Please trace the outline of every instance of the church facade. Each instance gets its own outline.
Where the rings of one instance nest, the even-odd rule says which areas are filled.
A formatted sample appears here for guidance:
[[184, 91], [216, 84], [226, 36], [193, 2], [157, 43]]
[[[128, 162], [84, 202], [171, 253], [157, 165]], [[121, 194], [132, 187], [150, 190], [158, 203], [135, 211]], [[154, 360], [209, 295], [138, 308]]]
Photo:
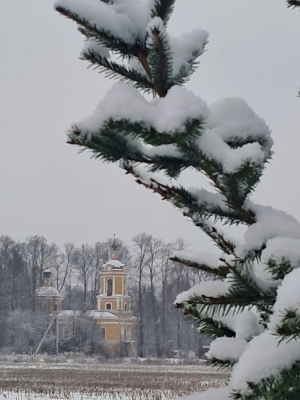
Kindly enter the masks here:
[[35, 298], [36, 310], [40, 312], [46, 312], [57, 316], [59, 337], [67, 339], [75, 337], [78, 326], [78, 321], [85, 321], [88, 327], [89, 320], [93, 325], [98, 333], [99, 342], [104, 345], [111, 355], [117, 355], [122, 345], [123, 353], [130, 355], [135, 355], [136, 327], [136, 317], [133, 316], [131, 308], [131, 300], [127, 290], [127, 281], [128, 277], [125, 265], [118, 260], [116, 251], [117, 247], [114, 240], [112, 247], [111, 259], [100, 268], [99, 275], [99, 293], [97, 297], [96, 310], [90, 310], [84, 305], [81, 310], [61, 310], [62, 298], [58, 292], [50, 285], [51, 273], [48, 269], [44, 271], [44, 285], [37, 290]]

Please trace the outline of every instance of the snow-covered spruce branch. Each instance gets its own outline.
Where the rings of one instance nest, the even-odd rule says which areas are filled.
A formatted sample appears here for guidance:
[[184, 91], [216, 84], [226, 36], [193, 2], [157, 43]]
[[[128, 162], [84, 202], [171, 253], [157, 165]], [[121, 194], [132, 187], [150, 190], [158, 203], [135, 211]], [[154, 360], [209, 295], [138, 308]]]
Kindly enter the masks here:
[[122, 55], [124, 57], [133, 56], [137, 54], [137, 49], [135, 44], [129, 43], [124, 41], [121, 37], [113, 35], [112, 33], [104, 29], [101, 29], [99, 26], [92, 22], [87, 18], [78, 14], [77, 12], [72, 11], [66, 7], [62, 6], [56, 5], [55, 10], [59, 12], [67, 18], [72, 20], [78, 24], [78, 31], [84, 35], [88, 39], [92, 39], [99, 42], [112, 51]]
[[196, 270], [199, 270], [205, 272], [205, 273], [213, 275], [220, 278], [221, 279], [226, 277], [228, 273], [228, 269], [224, 266], [221, 265], [217, 267], [204, 263], [199, 263], [197, 262], [181, 256], [174, 255], [171, 258], [172, 261], [180, 263], [192, 268]]
[[[203, 282], [178, 296], [175, 303], [178, 308], [182, 308], [186, 314], [192, 313], [193, 317], [197, 312], [199, 321], [208, 315], [209, 317], [221, 313], [225, 316], [231, 309], [236, 313], [241, 311], [246, 307], [256, 307], [258, 311], [264, 311], [272, 306], [275, 301], [275, 292], [269, 289], [262, 291], [251, 274], [247, 275], [244, 271], [238, 270], [237, 265], [231, 266], [227, 265], [227, 273], [226, 278], [223, 282], [215, 281]], [[218, 269], [214, 272], [212, 268], [210, 273], [218, 276]]]
[[165, 97], [168, 91], [173, 85], [172, 73], [173, 61], [172, 53], [168, 36], [165, 30], [163, 22], [160, 18], [156, 17], [152, 21], [148, 28], [148, 35], [146, 44], [148, 51], [148, 56], [147, 58], [151, 73], [151, 78], [154, 83], [154, 91], [161, 97]]
[[190, 307], [189, 312], [182, 311], [188, 320], [189, 320], [198, 328], [199, 332], [203, 334], [213, 338], [222, 337], [235, 337], [236, 333], [220, 320], [215, 320], [211, 317], [206, 315], [206, 316], [202, 315], [200, 319], [198, 313], [196, 309]]
[[[175, 131], [159, 132], [152, 126], [142, 121], [133, 121], [124, 118], [114, 119], [110, 118], [104, 123], [108, 128], [120, 134], [129, 134], [136, 138], [142, 139], [145, 144], [152, 146], [167, 145], [171, 144], [175, 145], [180, 144], [184, 145], [187, 140], [192, 140], [201, 135], [204, 130], [205, 122], [202, 118], [188, 118], [184, 123], [182, 129]], [[193, 166], [192, 161], [190, 161], [190, 166]]]
[[[202, 188], [202, 193], [197, 193], [197, 196], [187, 189], [180, 186], [175, 186], [162, 183], [151, 177], [144, 178], [140, 172], [129, 163], [123, 163], [122, 165], [126, 172], [132, 175], [136, 178], [136, 182], [158, 194], [165, 200], [169, 201], [177, 208], [182, 211], [183, 215], [189, 217], [193, 221], [205, 220], [212, 217], [216, 220], [220, 219], [222, 221], [224, 220], [229, 223], [235, 223], [241, 220], [241, 216], [236, 211], [231, 209], [225, 205], [225, 203], [222, 204], [222, 197], [217, 194], [212, 194], [220, 200], [214, 203], [206, 201], [207, 195], [211, 194]], [[201, 194], [204, 196], [202, 201]]]
[[[114, 144], [118, 131], [120, 137], [119, 142], [126, 146], [126, 150], [119, 154], [119, 159], [123, 158], [135, 162], [150, 164], [152, 171], [164, 170], [170, 177], [177, 177], [184, 169], [192, 167], [206, 174], [212, 181], [217, 190], [224, 194], [224, 200], [232, 210], [237, 209], [240, 215], [240, 221], [249, 224], [255, 222], [254, 214], [244, 209], [243, 204], [246, 197], [259, 180], [262, 170], [260, 165], [256, 166], [246, 160], [241, 163], [237, 172], [229, 173], [223, 173], [223, 165], [209, 158], [194, 141], [197, 136], [201, 138], [203, 122], [199, 119], [189, 119], [184, 123], [184, 128], [176, 132], [166, 132], [158, 133], [155, 128], [146, 124], [126, 119], [116, 120], [110, 118], [94, 133], [85, 132], [77, 126], [73, 127], [70, 134], [71, 142], [92, 149], [95, 154], [109, 161], [116, 159], [104, 150], [110, 138]], [[151, 148], [146, 148], [142, 142], [157, 143]], [[143, 141], [137, 141], [139, 136]]]
[[105, 74], [107, 78], [121, 79], [126, 82], [132, 83], [134, 87], [138, 88], [145, 92], [152, 92], [154, 89], [153, 85], [145, 75], [143, 75], [133, 68], [129, 68], [118, 63], [107, 59], [97, 52], [92, 50], [88, 50], [86, 51], [82, 51], [80, 59], [88, 61], [92, 65], [100, 72]]

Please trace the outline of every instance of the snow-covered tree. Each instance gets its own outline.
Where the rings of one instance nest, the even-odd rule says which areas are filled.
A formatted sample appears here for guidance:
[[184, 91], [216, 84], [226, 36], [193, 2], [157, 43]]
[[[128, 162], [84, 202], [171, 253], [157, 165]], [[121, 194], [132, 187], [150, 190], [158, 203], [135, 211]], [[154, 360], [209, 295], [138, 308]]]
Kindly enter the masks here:
[[[212, 278], [179, 295], [175, 303], [197, 326], [199, 331], [215, 338], [207, 355], [210, 362], [216, 365], [232, 367], [232, 373], [227, 387], [200, 394], [198, 399], [289, 400], [300, 398], [300, 320], [300, 224], [286, 213], [253, 203], [250, 198], [262, 175], [265, 165], [272, 157], [270, 130], [264, 121], [240, 98], [224, 99], [209, 107], [205, 102], [183, 87], [198, 65], [198, 59], [204, 51], [209, 34], [199, 28], [175, 38], [167, 32], [168, 23], [175, 5], [175, 0], [56, 0], [55, 9], [77, 23], [79, 31], [86, 37], [81, 57], [109, 77], [120, 78], [121, 82], [113, 86], [91, 116], [75, 125], [69, 131], [69, 142], [92, 151], [95, 157], [110, 162], [116, 162], [139, 183], [169, 201], [212, 239], [219, 249], [218, 255], [183, 253], [175, 254], [172, 259], [210, 274]], [[190, 168], [207, 177], [213, 189], [209, 191], [199, 187], [185, 188], [179, 182], [181, 172]], [[220, 228], [222, 224], [236, 225], [242, 224], [248, 229], [240, 241], [232, 239]], [[289, 4], [298, 6], [299, 1], [290, 1]], [[145, 94], [155, 95], [151, 101]]]

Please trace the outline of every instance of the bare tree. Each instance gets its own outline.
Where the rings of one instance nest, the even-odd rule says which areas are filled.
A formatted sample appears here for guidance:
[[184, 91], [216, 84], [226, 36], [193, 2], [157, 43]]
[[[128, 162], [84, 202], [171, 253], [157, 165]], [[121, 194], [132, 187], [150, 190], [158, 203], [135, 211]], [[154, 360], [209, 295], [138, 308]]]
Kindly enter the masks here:
[[88, 283], [92, 273], [93, 255], [93, 251], [92, 247], [87, 244], [80, 246], [80, 248], [76, 248], [74, 252], [74, 264], [77, 269], [79, 273], [79, 277], [83, 286], [83, 302], [87, 302], [87, 297]]
[[32, 307], [34, 309], [34, 298], [36, 290], [42, 282], [42, 275], [44, 269], [51, 266], [55, 264], [58, 252], [58, 247], [53, 243], [50, 245], [48, 244], [46, 239], [42, 236], [35, 235], [26, 239], [26, 241], [22, 247], [23, 251], [23, 255], [26, 267], [27, 281], [30, 292]]
[[158, 276], [160, 282], [161, 288], [161, 305], [162, 309], [161, 326], [161, 340], [162, 352], [165, 356], [166, 346], [166, 325], [167, 297], [166, 299], [167, 293], [167, 288], [169, 281], [171, 277], [171, 271], [174, 265], [174, 262], [170, 260], [174, 250], [176, 249], [176, 244], [172, 243], [163, 244], [163, 248], [161, 249], [160, 266]]
[[154, 322], [154, 330], [155, 342], [156, 356], [158, 357], [162, 355], [162, 352], [159, 335], [159, 324], [160, 320], [159, 315], [159, 311], [157, 305], [157, 277], [159, 273], [158, 269], [160, 266], [160, 262], [161, 254], [163, 250], [163, 244], [162, 240], [151, 237], [151, 241], [149, 239], [148, 248], [147, 271], [149, 276], [150, 290], [151, 302], [151, 306]]
[[145, 270], [149, 260], [149, 247], [152, 240], [152, 236], [142, 233], [133, 237], [134, 256], [133, 267], [135, 271], [137, 280], [138, 290], [138, 300], [137, 304], [138, 312], [138, 355], [143, 358], [144, 355], [144, 324], [143, 301], [143, 281]]
[[64, 252], [58, 252], [55, 261], [51, 267], [54, 272], [54, 277], [56, 289], [61, 293], [66, 284], [67, 280], [71, 273], [74, 265], [75, 249], [75, 245], [71, 243], [66, 243], [64, 246]]
[[[175, 281], [176, 293], [177, 294], [181, 292], [190, 288], [189, 283], [185, 278], [185, 273], [191, 271], [184, 264], [176, 262], [173, 267], [172, 272]], [[179, 309], [176, 309], [176, 326], [177, 330], [176, 334], [177, 348], [180, 352], [181, 350], [182, 316]], [[176, 242], [175, 248], [179, 251], [183, 251], [187, 249], [187, 245], [181, 237]]]

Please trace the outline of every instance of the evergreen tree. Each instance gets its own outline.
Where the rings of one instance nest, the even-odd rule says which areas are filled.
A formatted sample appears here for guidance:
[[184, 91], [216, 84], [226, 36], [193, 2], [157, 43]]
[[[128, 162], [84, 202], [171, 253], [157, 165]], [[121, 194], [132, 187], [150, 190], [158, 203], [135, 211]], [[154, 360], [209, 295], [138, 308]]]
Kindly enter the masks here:
[[[175, 304], [196, 324], [200, 332], [215, 337], [206, 356], [213, 365], [233, 367], [231, 378], [225, 388], [211, 390], [200, 395], [198, 399], [295, 400], [300, 398], [300, 343], [296, 341], [300, 335], [300, 292], [298, 288], [300, 273], [300, 224], [292, 217], [283, 212], [255, 204], [249, 199], [261, 178], [265, 165], [272, 156], [272, 141], [268, 127], [242, 99], [230, 98], [219, 101], [211, 107], [183, 87], [198, 65], [198, 58], [204, 51], [208, 34], [200, 28], [178, 38], [168, 35], [167, 28], [176, 0], [56, 0], [55, 9], [77, 23], [79, 31], [87, 38], [80, 57], [108, 76], [122, 80], [109, 91], [92, 116], [73, 126], [69, 133], [69, 142], [92, 151], [95, 157], [110, 162], [116, 162], [139, 183], [170, 202], [211, 238], [219, 249], [219, 255], [177, 253], [172, 259], [207, 273], [212, 277], [178, 296]], [[179, 183], [180, 174], [187, 169], [193, 169], [207, 177], [214, 189], [210, 192], [201, 188], [186, 188]], [[242, 241], [232, 240], [221, 228], [222, 224], [236, 225], [243, 224], [247, 229]], [[299, 6], [299, 1], [290, 0], [289, 5]], [[155, 98], [151, 101], [143, 94], [153, 94]]]

